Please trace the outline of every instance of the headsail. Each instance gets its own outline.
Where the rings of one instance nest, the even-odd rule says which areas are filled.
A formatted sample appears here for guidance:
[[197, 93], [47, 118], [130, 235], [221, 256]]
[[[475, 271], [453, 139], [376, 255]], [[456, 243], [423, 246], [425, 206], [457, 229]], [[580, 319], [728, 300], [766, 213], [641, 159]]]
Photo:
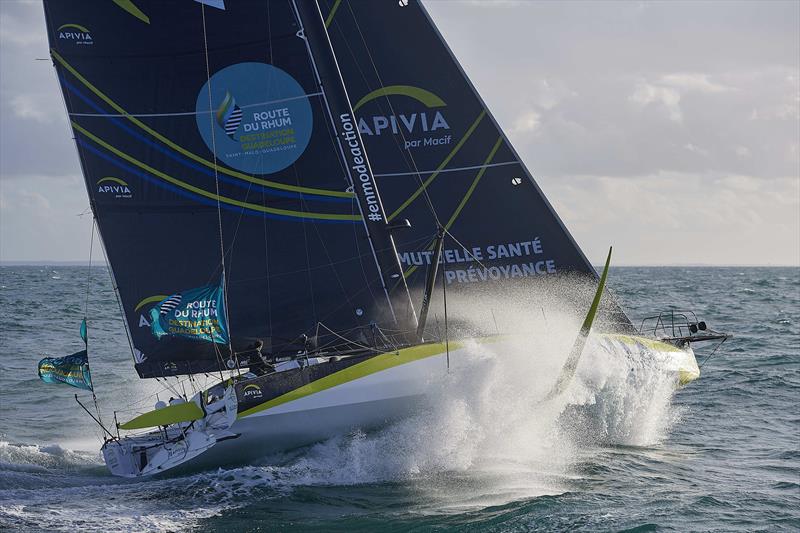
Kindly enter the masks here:
[[294, 353], [320, 324], [346, 338], [364, 341], [361, 329], [376, 324], [389, 330], [404, 328], [391, 317], [378, 266], [341, 155], [305, 39], [290, 1], [250, 2], [212, 2], [141, 0], [130, 2], [44, 0], [51, 51], [73, 128], [90, 199], [124, 310], [140, 376], [147, 377], [216, 370], [225, 360], [225, 346], [171, 338], [156, 339], [151, 333], [150, 310], [173, 293], [217, 282], [220, 276], [224, 249], [229, 329], [232, 347], [264, 346], [266, 351]]
[[[491, 284], [515, 285], [527, 278], [570, 272], [598, 276], [502, 132], [418, 0], [399, 2], [392, 0], [361, 1], [326, 0], [328, 30], [359, 120], [359, 127], [371, 157], [390, 222], [408, 217], [413, 227], [395, 235], [408, 286], [421, 295], [437, 235], [436, 218], [461, 245], [448, 236], [443, 254], [447, 265], [448, 294], [470, 294]], [[628, 322], [621, 310], [615, 319]]]

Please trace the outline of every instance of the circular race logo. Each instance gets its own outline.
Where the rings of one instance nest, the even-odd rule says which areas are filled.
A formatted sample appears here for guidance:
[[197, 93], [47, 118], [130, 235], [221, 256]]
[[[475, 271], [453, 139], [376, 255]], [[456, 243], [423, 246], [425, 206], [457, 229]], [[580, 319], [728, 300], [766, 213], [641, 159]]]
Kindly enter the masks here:
[[[297, 81], [283, 70], [265, 63], [247, 62], [229, 66], [216, 73], [199, 91], [196, 103], [196, 119], [198, 128], [209, 150], [214, 151], [218, 159], [227, 165], [241, 171], [256, 174], [268, 174], [280, 171], [295, 162], [302, 154], [308, 145], [313, 128], [313, 116], [311, 106], [305, 92]], [[209, 83], [211, 84], [212, 109], [209, 117]]]

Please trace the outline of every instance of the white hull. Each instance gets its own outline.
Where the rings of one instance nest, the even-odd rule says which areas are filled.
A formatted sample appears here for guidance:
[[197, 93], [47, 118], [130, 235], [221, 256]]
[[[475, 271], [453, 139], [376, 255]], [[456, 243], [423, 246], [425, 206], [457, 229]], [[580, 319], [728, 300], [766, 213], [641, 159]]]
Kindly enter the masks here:
[[[380, 427], [393, 420], [409, 416], [425, 397], [441, 385], [441, 379], [447, 372], [446, 354], [441, 353], [375, 372], [270, 408], [242, 416], [234, 422], [229, 431], [240, 436], [220, 443], [200, 456], [188, 462], [187, 468], [199, 468], [228, 464], [242, 464], [269, 454], [286, 451], [358, 429], [368, 430]], [[685, 384], [700, 376], [693, 352], [690, 348], [680, 350], [670, 347], [658, 353], [667, 356], [676, 375], [676, 383]], [[469, 345], [450, 349], [450, 361], [452, 366], [469, 359]], [[654, 344], [644, 345], [650, 351], [667, 346], [660, 343]], [[503, 350], [501, 342], [493, 346], [493, 350]], [[614, 339], [615, 343], [627, 343], [627, 340]]]

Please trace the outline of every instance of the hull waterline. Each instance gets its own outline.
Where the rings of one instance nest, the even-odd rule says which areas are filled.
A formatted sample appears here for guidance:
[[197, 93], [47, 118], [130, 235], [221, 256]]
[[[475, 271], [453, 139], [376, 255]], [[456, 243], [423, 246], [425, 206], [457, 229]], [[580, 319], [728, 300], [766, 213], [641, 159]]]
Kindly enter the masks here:
[[[285, 452], [357, 430], [370, 431], [411, 415], [441, 386], [441, 380], [447, 371], [447, 357], [444, 352], [431, 355], [351, 379], [330, 387], [263, 409], [250, 409], [243, 412], [229, 430], [239, 436], [222, 442], [170, 472], [179, 473], [227, 465], [244, 465], [273, 454]], [[667, 370], [675, 373], [676, 386], [686, 385], [700, 375], [692, 348], [681, 349], [656, 341], [634, 337], [606, 336], [604, 340], [633, 349], [645, 349], [668, 360]], [[462, 345], [450, 350], [451, 365], [468, 358], [473, 345]], [[503, 350], [505, 343], [496, 341], [493, 350]]]

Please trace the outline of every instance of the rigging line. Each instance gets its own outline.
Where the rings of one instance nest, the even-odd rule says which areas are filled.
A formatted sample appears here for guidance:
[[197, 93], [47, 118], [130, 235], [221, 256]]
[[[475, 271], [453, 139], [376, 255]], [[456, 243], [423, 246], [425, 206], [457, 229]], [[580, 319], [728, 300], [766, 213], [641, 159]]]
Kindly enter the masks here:
[[[449, 231], [452, 226], [471, 197], [484, 174], [488, 166], [484, 165], [479, 171], [465, 193], [460, 202], [443, 228], [444, 232], [450, 235], [464, 250], [468, 254], [483, 268], [486, 268], [472, 253], [467, 251], [466, 247], [457, 240]], [[493, 158], [504, 141], [502, 134], [498, 138], [486, 159], [485, 164], [488, 164]], [[417, 267], [415, 265], [404, 272], [404, 277], [408, 277], [415, 272]], [[436, 241], [432, 241], [426, 249], [431, 251]]]
[[[437, 170], [425, 170], [420, 172], [425, 174], [429, 174], [437, 171], [439, 174], [462, 171], [469, 170], [476, 170], [495, 167], [514, 165], [519, 165], [519, 161], [506, 161], [508, 162], [503, 162], [488, 164], [476, 165]], [[373, 174], [377, 177], [392, 177], [412, 175], [415, 174], [412, 172], [397, 172], [393, 173], [387, 173]]]
[[[349, 35], [345, 35], [338, 21], [335, 26], [339, 33], [342, 37], [342, 41], [347, 49], [362, 80], [369, 90], [373, 87], [363, 70], [353, 49], [350, 45]], [[409, 166], [408, 157], [409, 154], [402, 148], [406, 145], [400, 143], [395, 136], [390, 136], [405, 164]], [[367, 94], [372, 94], [378, 91], [383, 91], [388, 103], [388, 94], [385, 93], [385, 87], [371, 91]], [[384, 114], [380, 101], [376, 99], [376, 102], [382, 114]], [[414, 172], [409, 172], [408, 175], [414, 175]], [[376, 173], [372, 175], [378, 176]]]
[[[308, 235], [306, 223], [302, 222], [304, 242], [304, 249], [307, 269], [306, 271], [311, 302], [312, 308], [312, 317], [316, 320], [318, 315], [317, 314], [316, 300], [314, 296], [314, 286], [310, 268], [311, 266]], [[299, 174], [298, 176], [296, 165], [292, 165], [296, 183], [299, 183]], [[305, 202], [301, 200], [301, 210], [306, 207]]]
[[[85, 303], [84, 310], [84, 320], [86, 320], [88, 316], [88, 306], [90, 294], [91, 271], [92, 263], [93, 245], [96, 222], [96, 220], [93, 215], [92, 220], [92, 224], [90, 242], [90, 246], [88, 262], [87, 283]], [[87, 340], [88, 338], [88, 332], [87, 334]]]
[[[262, 224], [264, 232], [264, 264], [267, 310], [267, 319], [268, 333], [271, 339], [273, 333], [272, 324], [271, 289], [269, 262], [269, 245], [267, 217], [262, 217]], [[266, 2], [267, 34], [267, 40], [270, 66], [274, 64], [273, 53], [273, 46], [271, 24], [271, 15], [270, 10], [271, 2]], [[267, 202], [266, 193], [262, 188], [262, 204], [266, 207]], [[270, 350], [272, 350], [271, 341], [270, 339]]]
[[[375, 301], [375, 296], [372, 289], [364, 262], [363, 258], [373, 254], [370, 252], [362, 255], [360, 241], [363, 237], [359, 233], [359, 226], [354, 224], [352, 229], [353, 233], [353, 240], [358, 256], [360, 269], [366, 286], [369, 288], [370, 296]], [[352, 188], [354, 193], [354, 184], [348, 180], [349, 172], [342, 157], [336, 157], [342, 171], [342, 176], [348, 188]], [[325, 121], [327, 131], [332, 144], [335, 148], [338, 142], [338, 137], [332, 122]], [[361, 209], [360, 205], [351, 204], [351, 216], [360, 216]], [[338, 2], [331, 11], [326, 22], [326, 29], [329, 27], [339, 2]], [[369, 236], [367, 231], [367, 238]]]
[[[353, 241], [355, 245], [359, 260], [359, 264], [364, 282], [369, 289], [370, 297], [375, 301], [375, 297], [370, 283], [362, 257], [360, 243], [361, 237], [358, 232], [358, 225], [353, 224]], [[334, 150], [337, 145], [338, 136], [333, 123], [325, 120], [326, 130]], [[343, 158], [337, 157], [342, 174], [342, 178], [348, 187], [355, 187], [348, 179], [348, 170]], [[341, 0], [338, 0], [331, 10], [325, 24], [327, 30], [331, 22]], [[358, 216], [356, 212], [357, 205], [351, 204], [351, 215]], [[347, 294], [339, 278], [338, 273], [334, 270], [343, 292], [347, 297]], [[332, 262], [329, 254], [327, 248], [325, 250], [330, 265], [332, 266], [337, 263]], [[316, 233], [319, 235], [319, 229], [315, 226]], [[324, 247], [324, 240], [322, 242]]]
[[[333, 309], [320, 320], [320, 322], [334, 316], [342, 310], [348, 303], [345, 302]], [[304, 334], [306, 335], [310, 332], [311, 328], [307, 329], [293, 338], [286, 338], [288, 344], [294, 343], [301, 339]], [[364, 286], [350, 295], [355, 297], [367, 290], [367, 286]], [[370, 285], [380, 281], [380, 276], [378, 275], [371, 280], [365, 285]]]
[[122, 320], [129, 346], [131, 355], [134, 360], [134, 367], [136, 362], [136, 350], [134, 345], [131, 331], [128, 323], [119, 291], [119, 287], [117, 283], [111, 267], [102, 237], [102, 235], [98, 228], [99, 240], [106, 266], [106, 270], [108, 273], [119, 309], [122, 316]]
[[[441, 225], [438, 216], [426, 187], [423, 187], [423, 181], [418, 166], [410, 149], [406, 148], [409, 157], [425, 197], [426, 203], [436, 223], [438, 229]], [[386, 87], [383, 82], [374, 60], [365, 39], [359, 23], [351, 6], [350, 2], [347, 2], [347, 6], [350, 12], [372, 67], [382, 89]], [[388, 105], [392, 115], [396, 115], [394, 108], [388, 96], [385, 96]], [[400, 129], [400, 134], [404, 146], [408, 146], [404, 132]], [[396, 215], [397, 211], [386, 220], [389, 221]]]
[[[297, 35], [304, 40], [307, 52], [307, 56], [312, 68], [317, 84], [323, 92], [322, 100], [332, 129], [336, 130], [335, 121], [322, 82], [310, 44], [305, 35], [305, 28], [297, 4], [296, 0], [292, 0], [295, 17], [300, 28]], [[397, 317], [389, 291], [388, 283], [384, 277], [382, 268], [376, 252], [369, 226], [365, 218], [361, 202], [357, 199], [356, 203], [359, 209], [367, 239], [380, 277], [381, 285], [384, 291], [389, 309], [393, 320], [397, 321]], [[347, 160], [341, 138], [337, 133], [337, 143], [341, 158], [347, 171], [346, 175], [351, 185], [355, 190], [356, 182], [347, 165]], [[348, 104], [348, 114], [352, 115], [354, 121], [356, 117], [351, 108], [344, 81], [341, 77], [341, 73], [337, 63], [336, 68], [338, 79]], [[327, 28], [323, 28], [324, 35], [335, 63], [336, 58]], [[314, 0], [318, 13], [321, 18], [321, 13], [318, 0]], [[367, 163], [366, 150], [362, 139], [361, 143]], [[356, 136], [360, 135], [356, 127]]]
[[[91, 273], [92, 263], [93, 245], [96, 222], [95, 218], [93, 216], [92, 223], [87, 273], [87, 283], [83, 323], [82, 328], [85, 335], [85, 343], [87, 351], [87, 368], [91, 369], [88, 357], [88, 324], [87, 326], [88, 311], [91, 283]], [[99, 407], [94, 389], [94, 383], [92, 383], [92, 397], [97, 415], [98, 422], [102, 427], [102, 420]]]
[[321, 322], [317, 323], [330, 332], [330, 333], [344, 341], [348, 344], [354, 345], [366, 350], [371, 351], [378, 353], [383, 353], [380, 351], [373, 347], [367, 346], [354, 341], [342, 336]]
[[[294, 270], [281, 272], [281, 273], [271, 276], [277, 278], [287, 276], [310, 270], [312, 271], [327, 268], [328, 264], [310, 267], [308, 270], [302, 268]], [[364, 252], [341, 260], [329, 263], [333, 265], [340, 265], [357, 261], [372, 255], [371, 252]], [[433, 233], [410, 241], [404, 241], [405, 244], [412, 247], [418, 244], [430, 241], [437, 233]], [[261, 279], [259, 278], [251, 278], [242, 278], [238, 281], [249, 281], [253, 279]], [[167, 298], [166, 294], [163, 298]], [[364, 278], [368, 280], [371, 278]]]
[[[232, 346], [232, 337], [230, 328], [228, 298], [228, 284], [226, 278], [225, 255], [220, 198], [219, 177], [218, 172], [215, 127], [213, 118], [213, 114], [209, 114], [212, 143], [213, 161], [215, 177], [219, 238], [221, 261], [223, 289], [225, 318], [227, 329], [228, 346], [230, 353], [230, 357], [236, 359], [236, 364], [238, 369], [238, 358], [234, 352]], [[212, 89], [210, 79], [210, 70], [205, 12], [205, 4], [201, 4], [201, 10], [203, 29], [204, 51], [206, 67], [209, 105], [209, 110], [213, 111]]]
[[[320, 241], [323, 250], [327, 259], [328, 263], [327, 267], [330, 267], [337, 282], [347, 302], [351, 307], [355, 307], [355, 305], [344, 286], [338, 271], [335, 267], [335, 263], [333, 261], [328, 248], [323, 238], [317, 225], [313, 223], [313, 227]], [[368, 286], [370, 290], [370, 295], [372, 296], [371, 287]], [[366, 274], [364, 280], [366, 283]]]
[[[69, 116], [80, 117], [120, 118], [127, 118], [129, 117], [142, 118], [176, 117], [185, 116], [195, 116], [209, 114], [213, 114], [214, 110], [208, 111], [167, 112], [159, 113], [68, 113]], [[315, 92], [313, 93], [307, 93], [303, 95], [284, 98], [257, 103], [238, 105], [242, 109], [286, 102], [314, 97], [321, 96], [322, 92]]]
[[428, 177], [415, 192], [394, 211], [387, 219], [391, 221], [411, 204], [422, 192], [426, 192], [429, 185], [433, 182], [452, 159], [460, 150], [476, 129], [486, 115], [487, 111], [483, 109], [461, 138], [456, 145], [440, 164], [435, 172]]
[[[131, 355], [135, 363], [135, 349], [133, 344], [132, 335], [126, 317], [116, 281], [105, 248], [102, 238], [98, 227], [98, 232], [101, 248], [109, 276], [121, 315], [129, 346]], [[89, 201], [89, 207], [93, 216], [93, 224], [97, 224], [93, 200], [94, 196], [88, 185], [88, 181], [84, 179], [84, 183]], [[75, 149], [84, 176], [88, 175], [86, 172], [86, 165], [84, 155], [76, 142]], [[67, 114], [69, 113], [68, 99], [71, 106], [73, 98], [65, 91], [60, 91], [62, 98], [62, 103]], [[47, 3], [43, 3], [43, 8], [46, 18], [51, 19], [52, 17]], [[63, 63], [63, 59], [51, 48], [51, 58]], [[59, 73], [54, 61], [53, 64], [56, 81], [59, 79]], [[70, 135], [73, 139], [77, 138], [74, 128], [70, 128]]]
[[727, 339], [727, 337], [722, 339], [720, 343], [716, 345], [712, 352], [705, 358], [699, 366], [702, 369], [705, 364], [718, 350], [724, 343]]
[[442, 265], [442, 281], [443, 301], [444, 323], [444, 332], [446, 352], [446, 358], [447, 370], [449, 373], [450, 367], [449, 336], [448, 323], [447, 296], [446, 261], [444, 261]]
[[[351, 306], [353, 305], [345, 289], [338, 272], [334, 267], [334, 263], [327, 247], [318, 227], [313, 223], [314, 230], [321, 244], [328, 263], [325, 267], [330, 267], [339, 286], [346, 299]], [[312, 310], [315, 318], [317, 318], [316, 308], [316, 304], [313, 287], [313, 279], [311, 276], [311, 265], [308, 242], [308, 235], [305, 222], [303, 224], [303, 233], [306, 244], [305, 251], [309, 285], [312, 304]], [[325, 121], [325, 130], [331, 143], [331, 147], [335, 153], [336, 141], [336, 133], [334, 129], [333, 122]], [[343, 182], [348, 183], [344, 161], [340, 157], [336, 157], [342, 172]], [[296, 165], [292, 165], [296, 183], [299, 187], [301, 184]], [[300, 201], [301, 207], [301, 211], [307, 207], [305, 199], [301, 198]], [[351, 205], [351, 213], [355, 214], [355, 206]], [[320, 94], [324, 96], [324, 90], [320, 90]], [[366, 273], [364, 279], [366, 282]]]

